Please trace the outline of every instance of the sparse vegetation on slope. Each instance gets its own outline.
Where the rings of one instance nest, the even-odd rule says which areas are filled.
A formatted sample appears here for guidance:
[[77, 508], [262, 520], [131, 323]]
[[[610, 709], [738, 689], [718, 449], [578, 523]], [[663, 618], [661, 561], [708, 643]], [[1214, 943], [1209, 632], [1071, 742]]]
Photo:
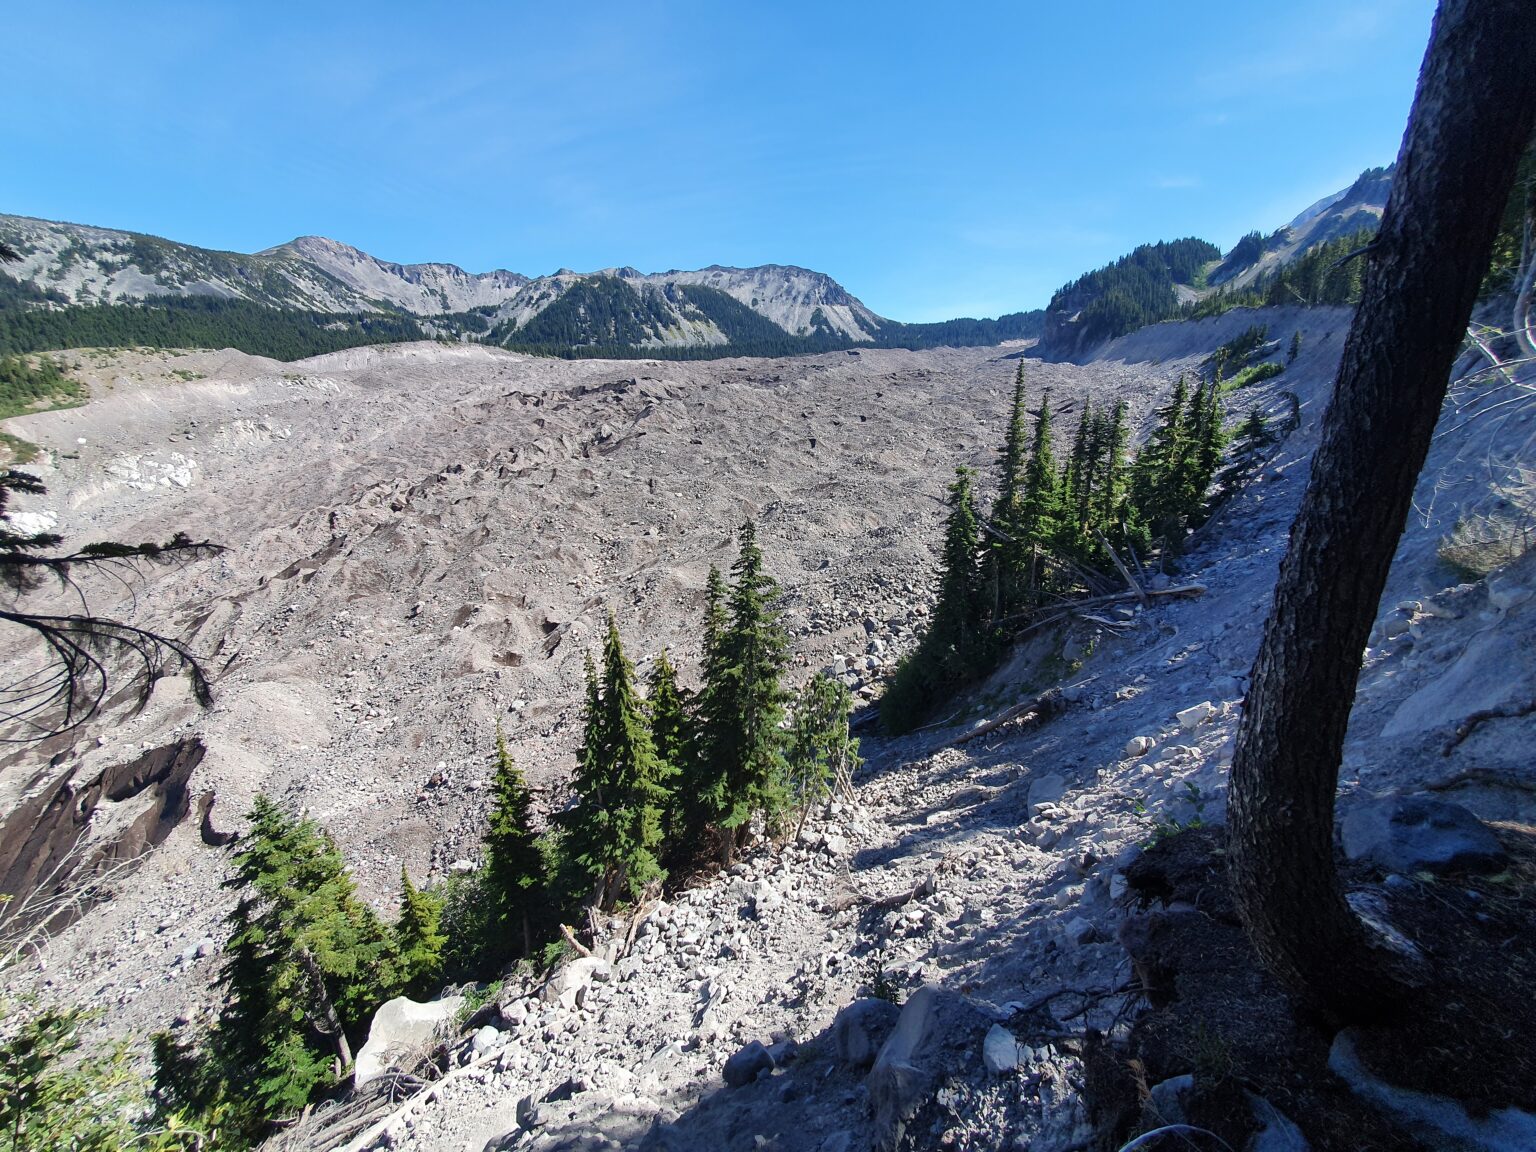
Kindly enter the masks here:
[[0, 419], [11, 417], [46, 408], [63, 406], [84, 398], [85, 390], [80, 384], [63, 373], [56, 362], [48, 357], [7, 356], [0, 359]]
[[1139, 246], [1129, 254], [1062, 287], [1053, 296], [1047, 308], [1040, 350], [1047, 355], [1066, 355], [1178, 314], [1181, 302], [1174, 285], [1195, 285], [1205, 265], [1221, 256], [1218, 247], [1196, 237]]
[[[997, 499], [984, 526], [975, 507], [970, 471], [961, 468], [949, 491], [950, 511], [940, 565], [938, 606], [919, 646], [899, 663], [880, 706], [883, 722], [893, 731], [909, 731], [958, 688], [992, 671], [1009, 635], [1064, 601], [1113, 588], [1112, 572], [1127, 564], [1139, 568], [1159, 555], [1177, 552], [1187, 531], [1202, 523], [1210, 511], [1211, 490], [1227, 444], [1218, 370], [1192, 390], [1182, 375], [1167, 403], [1157, 411], [1155, 428], [1133, 460], [1127, 458], [1129, 431], [1124, 403], [1109, 411], [1083, 404], [1070, 454], [1057, 466], [1049, 393], [1043, 395], [1026, 450], [1024, 368], [1020, 362], [1001, 460]], [[1250, 331], [1207, 362], [1225, 365], [1240, 347], [1250, 353], [1256, 343]]]
[[157, 297], [131, 303], [29, 308], [0, 305], [0, 355], [82, 347], [235, 348], [250, 354], [292, 360], [357, 346], [426, 339], [430, 335], [416, 319], [396, 313], [333, 314], [299, 310], [276, 309], [247, 301], [205, 297]]

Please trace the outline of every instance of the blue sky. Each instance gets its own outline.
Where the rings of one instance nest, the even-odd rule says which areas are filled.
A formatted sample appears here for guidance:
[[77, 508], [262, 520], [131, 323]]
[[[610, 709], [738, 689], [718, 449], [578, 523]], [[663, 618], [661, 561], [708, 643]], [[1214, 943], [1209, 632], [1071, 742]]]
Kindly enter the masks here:
[[1268, 230], [1397, 152], [1434, 6], [1432, 0], [1336, 0], [1270, 4], [1185, 2], [908, 4], [690, 2], [476, 3], [77, 3], [13, 4], [7, 15], [6, 115], [0, 121], [0, 211], [124, 228], [217, 248], [252, 252], [312, 232], [348, 242], [386, 259], [541, 272], [631, 264], [643, 270], [791, 262], [829, 273], [881, 314], [913, 322], [1041, 307], [1059, 284], [1146, 241], [1195, 234], [1227, 247], [1251, 227]]

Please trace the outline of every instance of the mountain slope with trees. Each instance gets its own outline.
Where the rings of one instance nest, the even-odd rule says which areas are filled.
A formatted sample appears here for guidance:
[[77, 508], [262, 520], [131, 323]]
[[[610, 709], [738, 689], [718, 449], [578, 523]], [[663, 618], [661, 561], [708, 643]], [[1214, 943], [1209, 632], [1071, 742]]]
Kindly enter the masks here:
[[984, 345], [1033, 337], [1039, 333], [1040, 312], [909, 325], [879, 317], [827, 275], [794, 266], [721, 267], [650, 274], [620, 267], [587, 274], [563, 270], [536, 279], [503, 270], [472, 275], [450, 264], [397, 264], [323, 237], [306, 237], [251, 255], [213, 251], [146, 235], [0, 215], [0, 240], [20, 257], [0, 275], [0, 355], [89, 346], [224, 347], [289, 360], [349, 347], [417, 339], [483, 340], [519, 350], [570, 357], [712, 358], [729, 355], [778, 355], [858, 348]]

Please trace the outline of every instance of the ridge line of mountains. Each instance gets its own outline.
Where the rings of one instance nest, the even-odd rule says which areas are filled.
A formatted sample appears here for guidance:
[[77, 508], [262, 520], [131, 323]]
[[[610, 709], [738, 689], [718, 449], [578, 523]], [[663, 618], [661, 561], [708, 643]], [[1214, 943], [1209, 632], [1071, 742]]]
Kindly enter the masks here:
[[1249, 233], [1225, 256], [1215, 245], [1192, 238], [1143, 247], [1062, 287], [1046, 309], [986, 318], [911, 325], [877, 315], [829, 275], [792, 265], [720, 266], [646, 274], [628, 267], [530, 277], [504, 269], [472, 274], [450, 263], [392, 263], [335, 240], [310, 235], [252, 254], [221, 252], [127, 231], [0, 214], [0, 239], [22, 257], [0, 269], [0, 355], [102, 344], [230, 347], [287, 360], [356, 345], [417, 339], [475, 340], [531, 352], [569, 356], [700, 358], [900, 347], [989, 345], [1038, 338], [1037, 355], [1067, 359], [1143, 324], [1174, 317], [1212, 294], [1235, 300], [1320, 245], [1376, 227], [1390, 184], [1390, 169], [1370, 169], [1349, 188], [1314, 204], [1273, 234]]

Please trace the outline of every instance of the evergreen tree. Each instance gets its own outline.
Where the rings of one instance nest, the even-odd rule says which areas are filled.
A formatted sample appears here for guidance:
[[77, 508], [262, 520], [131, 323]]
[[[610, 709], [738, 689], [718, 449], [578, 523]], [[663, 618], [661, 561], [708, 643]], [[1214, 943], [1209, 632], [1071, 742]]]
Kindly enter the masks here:
[[991, 523], [1000, 538], [988, 538], [984, 580], [993, 590], [993, 617], [1000, 618], [1012, 612], [1021, 599], [1033, 551], [1023, 523], [1023, 515], [1029, 447], [1023, 360], [1018, 365], [1003, 450], [999, 463], [998, 492], [992, 508]]
[[1000, 465], [998, 492], [993, 508], [992, 521], [1004, 528], [1014, 523], [1025, 487], [1025, 474], [1029, 451], [1025, 387], [1024, 365], [1021, 359], [1018, 366]]
[[617, 627], [610, 613], [600, 690], [594, 691], [595, 680], [589, 676], [589, 723], [575, 779], [576, 806], [561, 816], [567, 832], [565, 849], [570, 859], [594, 881], [594, 904], [609, 909], [625, 894], [638, 895], [648, 883], [663, 876], [656, 854], [661, 838], [661, 811], [667, 795], [662, 780], [663, 768], [653, 746], [642, 703], [633, 685], [633, 668], [623, 652]]
[[1182, 502], [1179, 489], [1187, 471], [1188, 446], [1187, 411], [1190, 403], [1187, 380], [1181, 374], [1169, 402], [1157, 412], [1157, 425], [1136, 459], [1132, 476], [1132, 497], [1138, 516], [1156, 535], [1171, 536], [1180, 525]]
[[1043, 395], [1040, 409], [1036, 415], [1019, 516], [1016, 523], [1016, 537], [1019, 542], [1018, 585], [1021, 591], [1010, 606], [1010, 612], [1034, 605], [1043, 586], [1043, 555], [1055, 539], [1061, 515], [1061, 481], [1054, 456], [1051, 421], [1050, 394], [1048, 389]]
[[1082, 533], [1091, 498], [1093, 410], [1091, 398], [1085, 398], [1064, 477], [1063, 494], [1070, 538], [1075, 538]]
[[716, 825], [722, 831], [724, 861], [728, 867], [750, 821], [760, 814], [771, 824], [786, 807], [784, 737], [781, 726], [788, 697], [780, 678], [787, 664], [788, 638], [771, 604], [778, 592], [776, 583], [763, 569], [763, 555], [756, 542], [755, 526], [749, 519], [740, 529], [740, 552], [733, 566], [727, 628], [719, 637], [706, 684], [702, 719], [706, 747], [715, 780], [710, 802]]
[[1097, 501], [1095, 519], [1112, 539], [1119, 535], [1117, 529], [1121, 516], [1121, 508], [1126, 495], [1126, 455], [1129, 441], [1128, 404], [1122, 399], [1114, 407], [1105, 432], [1102, 465], [1102, 478], [1097, 487]]
[[1287, 364], [1293, 363], [1299, 355], [1302, 347], [1302, 336], [1299, 328], [1293, 334], [1289, 347], [1287, 355]]
[[[496, 905], [494, 914], [504, 936], [515, 932], [521, 936], [522, 955], [532, 955], [532, 924], [534, 915], [544, 903], [545, 874], [544, 857], [533, 824], [533, 797], [522, 773], [510, 755], [499, 721], [496, 727], [496, 767], [492, 785], [492, 806], [485, 838], [485, 893]], [[588, 685], [590, 693], [595, 678], [588, 660]]]
[[967, 679], [984, 664], [990, 653], [990, 645], [985, 628], [978, 567], [979, 527], [972, 490], [973, 472], [961, 466], [949, 491], [950, 514], [947, 520], [941, 567], [939, 597], [925, 641], [931, 640], [950, 679], [957, 681]]
[[663, 816], [663, 841], [674, 841], [684, 833], [687, 823], [686, 801], [682, 793], [684, 780], [694, 776], [692, 770], [697, 750], [690, 718], [690, 694], [678, 684], [676, 671], [665, 648], [656, 660], [649, 676], [647, 706], [652, 742], [661, 767], [661, 780], [666, 785], [668, 794]]
[[859, 765], [858, 741], [850, 735], [848, 717], [852, 704], [847, 688], [841, 681], [819, 672], [803, 687], [795, 702], [789, 756], [789, 785], [793, 805], [800, 813], [799, 822], [802, 827], [811, 807], [835, 791], [851, 794], [852, 775]]
[[1191, 435], [1192, 453], [1192, 473], [1189, 485], [1191, 494], [1186, 520], [1204, 521], [1207, 494], [1223, 457], [1227, 441], [1220, 398], [1220, 389], [1214, 384], [1207, 388], [1197, 389], [1194, 405], [1197, 418]]
[[[691, 698], [679, 688], [685, 714], [682, 738], [670, 761], [677, 774], [672, 778], [665, 827], [668, 860], [673, 866], [692, 863], [697, 857], [716, 816], [713, 800], [723, 788], [719, 757], [713, 752], [718, 727], [709, 719], [720, 711], [714, 696], [722, 683], [721, 645], [728, 625], [725, 602], [727, 590], [719, 569], [712, 565], [708, 574], [702, 645], [702, 685], [699, 693]], [[657, 692], [653, 684], [651, 705], [655, 708]]]
[[[269, 1123], [295, 1116], [351, 1062], [351, 1040], [359, 1036], [378, 1004], [393, 991], [399, 969], [394, 943], [376, 916], [359, 899], [334, 843], [313, 820], [288, 816], [267, 798], [258, 795], [229, 886], [242, 893], [228, 919], [230, 935], [219, 980], [227, 996], [218, 1020], [207, 1037], [206, 1074], [180, 1089], [183, 1101], [208, 1109], [219, 1108], [227, 1126], [245, 1140], [255, 1140]], [[170, 1042], [157, 1046], [163, 1080], [187, 1064], [186, 1050]]]
[[442, 902], [432, 893], [416, 889], [402, 863], [401, 874], [401, 910], [394, 929], [395, 949], [397, 956], [396, 986], [400, 992], [419, 999], [429, 996], [435, 990], [442, 971], [446, 936], [440, 929]]

